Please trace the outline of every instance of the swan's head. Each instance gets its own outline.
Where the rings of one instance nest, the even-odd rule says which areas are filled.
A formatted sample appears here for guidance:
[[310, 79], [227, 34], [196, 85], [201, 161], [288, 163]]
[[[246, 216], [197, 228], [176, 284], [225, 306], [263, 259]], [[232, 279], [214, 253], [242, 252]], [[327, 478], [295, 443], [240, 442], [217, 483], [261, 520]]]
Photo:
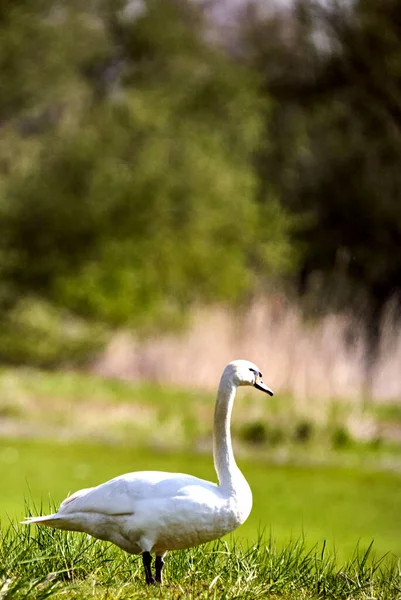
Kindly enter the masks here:
[[262, 374], [256, 365], [246, 360], [235, 360], [228, 364], [225, 369], [223, 375], [224, 378], [229, 378], [235, 385], [239, 386], [250, 385], [272, 396], [273, 396], [273, 392], [263, 381]]

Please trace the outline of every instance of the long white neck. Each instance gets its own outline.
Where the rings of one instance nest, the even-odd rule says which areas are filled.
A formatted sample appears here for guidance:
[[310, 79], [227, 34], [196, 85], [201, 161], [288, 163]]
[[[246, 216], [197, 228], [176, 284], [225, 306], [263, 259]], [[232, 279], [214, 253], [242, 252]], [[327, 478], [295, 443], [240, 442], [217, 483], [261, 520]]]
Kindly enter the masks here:
[[214, 421], [213, 454], [215, 467], [218, 477], [220, 485], [228, 494], [235, 494], [238, 488], [245, 480], [236, 464], [232, 448], [230, 428], [232, 410], [237, 387], [230, 378], [223, 374], [218, 390], [215, 408]]

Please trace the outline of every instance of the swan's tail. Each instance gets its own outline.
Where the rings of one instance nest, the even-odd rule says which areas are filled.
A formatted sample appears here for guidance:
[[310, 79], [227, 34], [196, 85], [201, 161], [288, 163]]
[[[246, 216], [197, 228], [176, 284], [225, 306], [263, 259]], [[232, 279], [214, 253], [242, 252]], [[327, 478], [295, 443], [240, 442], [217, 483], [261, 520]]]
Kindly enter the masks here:
[[21, 522], [21, 524], [26, 524], [26, 525], [30, 524], [45, 525], [51, 527], [57, 528], [61, 525], [60, 521], [62, 521], [62, 517], [61, 517], [56, 514], [51, 514], [53, 515], [44, 516], [30, 517]]

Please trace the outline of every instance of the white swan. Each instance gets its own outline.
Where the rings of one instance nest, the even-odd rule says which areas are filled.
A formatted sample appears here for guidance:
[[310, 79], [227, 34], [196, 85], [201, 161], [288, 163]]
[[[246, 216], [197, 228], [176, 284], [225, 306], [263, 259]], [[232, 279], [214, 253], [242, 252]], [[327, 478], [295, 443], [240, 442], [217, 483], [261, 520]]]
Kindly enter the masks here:
[[[260, 371], [253, 363], [243, 360], [236, 360], [227, 365], [222, 375], [215, 404], [213, 454], [219, 485], [185, 474], [152, 471], [136, 472], [122, 475], [96, 487], [78, 491], [63, 501], [57, 513], [47, 516], [29, 518], [22, 523], [44, 525], [59, 529], [85, 532], [96, 538], [109, 541], [131, 554], [142, 554], [147, 584], [162, 583], [163, 558], [167, 551], [192, 547], [220, 537], [234, 530], [246, 520], [252, 508], [252, 495], [248, 484], [235, 462], [231, 443], [230, 426], [231, 414], [237, 386], [251, 385], [273, 396], [272, 391], [263, 383]], [[151, 566], [151, 552], [156, 554], [156, 578], [153, 577]]]

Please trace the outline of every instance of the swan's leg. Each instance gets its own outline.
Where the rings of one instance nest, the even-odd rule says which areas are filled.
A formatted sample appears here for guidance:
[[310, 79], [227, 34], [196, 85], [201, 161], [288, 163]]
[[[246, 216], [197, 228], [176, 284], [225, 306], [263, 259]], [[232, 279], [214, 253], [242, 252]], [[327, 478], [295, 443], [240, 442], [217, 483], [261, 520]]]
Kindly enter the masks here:
[[148, 585], [153, 584], [157, 583], [156, 582], [153, 576], [151, 566], [152, 562], [152, 558], [150, 553], [146, 551], [142, 553], [142, 557], [144, 569], [145, 570], [146, 582]]
[[162, 584], [163, 582], [162, 572], [164, 564], [163, 556], [156, 556], [156, 560], [155, 564], [156, 570], [156, 582]]

